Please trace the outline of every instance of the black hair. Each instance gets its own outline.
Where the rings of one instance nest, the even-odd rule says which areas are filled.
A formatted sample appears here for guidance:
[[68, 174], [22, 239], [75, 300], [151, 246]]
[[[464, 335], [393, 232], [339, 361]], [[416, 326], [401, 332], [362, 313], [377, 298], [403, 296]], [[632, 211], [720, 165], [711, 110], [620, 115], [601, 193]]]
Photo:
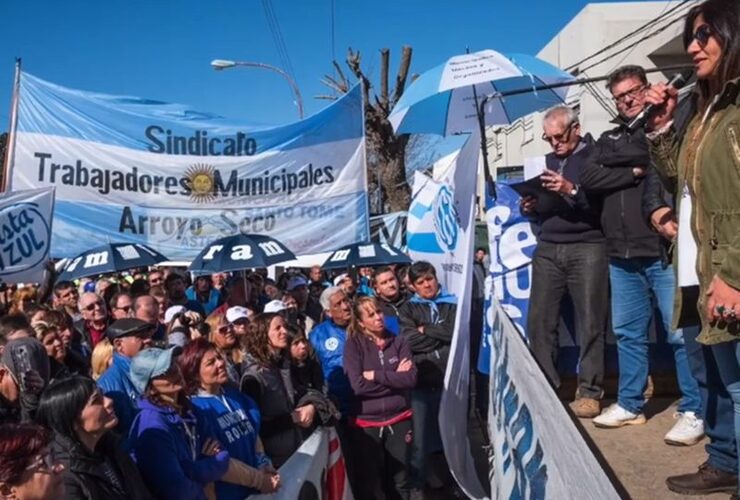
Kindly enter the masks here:
[[[687, 50], [694, 38], [694, 24], [697, 18], [701, 15], [722, 48], [722, 55], [719, 62], [718, 75], [719, 90], [729, 81], [740, 75], [740, 26], [740, 3], [736, 0], [708, 0], [693, 7], [687, 14], [684, 27], [683, 36], [684, 46]], [[700, 79], [697, 84], [700, 94], [700, 107], [704, 107], [712, 96], [709, 95], [709, 83]]]
[[606, 88], [611, 92], [612, 87], [617, 84], [628, 78], [637, 78], [645, 86], [648, 82], [644, 68], [638, 65], [625, 65], [618, 68], [608, 75], [606, 84]]
[[30, 324], [28, 318], [23, 314], [19, 313], [5, 316], [0, 318], [0, 345], [5, 345], [7, 342], [7, 337], [16, 331], [30, 328]]
[[169, 292], [170, 287], [172, 283], [178, 280], [184, 281], [182, 282], [187, 285], [186, 278], [182, 275], [176, 272], [172, 272], [166, 277], [163, 284], [166, 291]]
[[73, 282], [64, 280], [66, 281], [60, 281], [55, 284], [53, 288], [53, 292], [55, 296], [59, 295], [61, 291], [66, 290], [70, 288], [76, 289], [76, 288]]
[[431, 274], [436, 278], [436, 270], [432, 264], [426, 261], [418, 261], [413, 263], [410, 267], [408, 272], [411, 283], [415, 282], [420, 278], [426, 275]]
[[128, 296], [133, 302], [133, 296], [132, 298], [130, 294], [123, 292], [119, 293], [117, 293], [111, 297], [110, 301], [108, 302], [109, 310], [111, 311], [116, 308], [117, 308], [117, 304], [120, 298], [126, 296]]
[[150, 286], [147, 280], [143, 279], [137, 279], [132, 282], [130, 289], [130, 295], [135, 298], [141, 295], [147, 295], [150, 289]]
[[98, 389], [96, 383], [91, 379], [81, 376], [74, 376], [55, 380], [45, 389], [41, 395], [35, 421], [62, 436], [79, 442], [74, 426], [93, 393]]

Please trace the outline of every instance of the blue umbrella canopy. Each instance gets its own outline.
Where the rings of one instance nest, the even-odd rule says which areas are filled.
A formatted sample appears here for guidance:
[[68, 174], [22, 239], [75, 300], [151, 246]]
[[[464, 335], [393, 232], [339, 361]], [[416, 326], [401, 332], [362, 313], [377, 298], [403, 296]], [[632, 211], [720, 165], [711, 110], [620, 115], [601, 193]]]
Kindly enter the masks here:
[[239, 234], [218, 239], [212, 242], [199, 253], [189, 266], [189, 270], [195, 273], [207, 273], [236, 271], [253, 268], [264, 268], [296, 259], [295, 255], [284, 245], [277, 240], [268, 236], [255, 234]]
[[444, 63], [424, 73], [410, 85], [392, 111], [389, 120], [397, 133], [428, 133], [447, 136], [453, 134], [468, 133], [479, 128], [476, 105], [481, 103], [484, 96], [491, 95], [497, 96], [488, 100], [484, 116], [485, 126], [504, 125], [529, 114], [565, 102], [567, 87], [541, 90], [506, 96], [508, 92], [573, 81], [573, 76], [546, 62], [532, 56], [521, 54], [505, 55], [492, 50], [484, 50], [479, 52], [455, 56]]
[[357, 267], [372, 267], [391, 264], [402, 264], [411, 263], [411, 259], [400, 250], [390, 245], [372, 242], [363, 242], [345, 246], [333, 252], [324, 263], [322, 267], [325, 269], [331, 269]]
[[170, 259], [150, 247], [142, 244], [122, 243], [111, 243], [93, 248], [71, 259], [62, 269], [56, 281], [70, 281], [100, 274], [119, 272], [134, 268], [152, 266]]

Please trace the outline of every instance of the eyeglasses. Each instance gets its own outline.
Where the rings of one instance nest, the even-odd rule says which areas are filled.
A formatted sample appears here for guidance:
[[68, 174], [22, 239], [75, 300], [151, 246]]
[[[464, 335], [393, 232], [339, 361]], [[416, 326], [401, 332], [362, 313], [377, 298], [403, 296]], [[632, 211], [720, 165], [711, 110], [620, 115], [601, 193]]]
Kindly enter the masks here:
[[615, 103], [623, 103], [628, 99], [633, 100], [638, 98], [646, 88], [647, 86], [643, 84], [640, 85], [618, 95], [613, 96], [612, 99]]
[[231, 323], [232, 326], [248, 326], [250, 322], [249, 321], [247, 318], [240, 318], [242, 319], [238, 319]]
[[113, 308], [117, 310], [122, 310], [126, 312], [130, 312], [133, 306], [129, 305], [128, 306], [118, 307]]
[[556, 143], [567, 143], [570, 139], [570, 135], [574, 125], [572, 122], [561, 134], [552, 136], [548, 136], [547, 134], [543, 133], [542, 140], [549, 143], [555, 142]]
[[222, 325], [218, 327], [217, 332], [220, 334], [224, 335], [233, 329], [233, 325], [231, 324], [227, 324], [229, 325]]
[[701, 48], [704, 48], [707, 44], [709, 40], [710, 36], [712, 36], [712, 30], [708, 24], [701, 24], [693, 34], [686, 45], [688, 49], [688, 47], [695, 39]]
[[94, 302], [86, 306], [84, 306], [84, 308], [86, 311], [90, 311], [94, 310], [96, 306], [102, 308], [103, 308], [103, 303], [99, 301], [95, 302]]

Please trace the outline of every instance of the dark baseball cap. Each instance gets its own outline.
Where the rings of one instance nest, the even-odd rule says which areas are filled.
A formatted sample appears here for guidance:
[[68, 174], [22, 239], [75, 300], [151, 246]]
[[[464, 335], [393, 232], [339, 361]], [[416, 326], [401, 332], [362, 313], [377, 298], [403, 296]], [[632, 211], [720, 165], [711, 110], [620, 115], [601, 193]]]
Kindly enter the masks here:
[[154, 333], [156, 326], [142, 320], [135, 318], [123, 318], [116, 321], [109, 325], [106, 331], [106, 337], [111, 341], [115, 339], [128, 336], [139, 335], [147, 333]]

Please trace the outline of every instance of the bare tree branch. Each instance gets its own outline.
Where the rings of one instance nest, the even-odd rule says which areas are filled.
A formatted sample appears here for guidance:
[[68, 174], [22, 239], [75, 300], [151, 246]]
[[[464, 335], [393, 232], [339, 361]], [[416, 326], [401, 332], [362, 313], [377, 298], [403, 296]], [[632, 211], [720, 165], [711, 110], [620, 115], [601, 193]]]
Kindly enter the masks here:
[[385, 111], [389, 111], [388, 92], [388, 82], [389, 60], [389, 48], [384, 48], [380, 50], [381, 58], [380, 87], [380, 97], [378, 101], [379, 106]]
[[412, 53], [412, 49], [409, 45], [402, 48], [402, 55], [396, 79], [395, 87], [392, 100], [391, 99], [389, 110], [398, 102], [404, 91], [411, 61]]

